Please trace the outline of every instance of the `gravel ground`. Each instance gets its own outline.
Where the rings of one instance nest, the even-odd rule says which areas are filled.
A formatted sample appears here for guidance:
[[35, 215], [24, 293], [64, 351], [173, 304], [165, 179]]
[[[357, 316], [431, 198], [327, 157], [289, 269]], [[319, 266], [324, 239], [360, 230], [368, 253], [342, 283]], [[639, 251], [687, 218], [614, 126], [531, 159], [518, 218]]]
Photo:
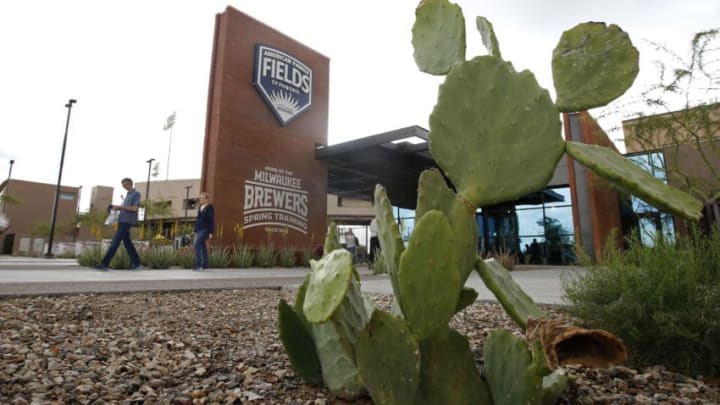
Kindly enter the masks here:
[[[53, 297], [13, 298], [0, 300], [0, 404], [56, 403], [161, 403], [184, 404], [224, 403], [279, 404], [348, 404], [321, 388], [306, 385], [293, 372], [277, 333], [276, 307], [280, 297], [294, 301], [294, 291], [265, 289], [231, 290], [160, 293], [80, 295]], [[716, 384], [670, 372], [660, 366], [639, 370], [617, 366], [609, 369], [597, 370], [574, 368], [569, 371], [577, 378], [568, 386], [559, 404], [703, 404], [720, 403], [720, 390]], [[455, 317], [451, 325], [469, 338], [474, 348], [480, 347], [489, 330], [500, 327], [520, 333], [497, 304], [476, 303]], [[389, 296], [377, 295], [380, 307], [388, 307]], [[371, 404], [370, 399], [360, 399], [352, 403]], [[475, 349], [478, 361], [480, 351]]]

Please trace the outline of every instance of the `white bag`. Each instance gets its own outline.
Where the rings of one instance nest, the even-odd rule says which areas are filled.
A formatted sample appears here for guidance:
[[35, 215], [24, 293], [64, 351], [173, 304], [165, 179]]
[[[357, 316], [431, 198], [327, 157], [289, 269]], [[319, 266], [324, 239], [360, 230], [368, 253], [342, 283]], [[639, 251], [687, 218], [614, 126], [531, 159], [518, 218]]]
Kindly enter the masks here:
[[112, 225], [118, 222], [119, 210], [111, 210], [108, 215], [108, 216], [105, 221], [105, 225]]

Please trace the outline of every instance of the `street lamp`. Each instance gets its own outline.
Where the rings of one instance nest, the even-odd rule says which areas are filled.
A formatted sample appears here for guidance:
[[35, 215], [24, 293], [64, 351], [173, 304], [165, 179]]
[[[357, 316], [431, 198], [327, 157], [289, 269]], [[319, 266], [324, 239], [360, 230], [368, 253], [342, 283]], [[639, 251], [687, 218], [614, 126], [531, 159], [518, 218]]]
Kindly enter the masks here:
[[188, 212], [189, 198], [189, 191], [191, 187], [192, 189], [192, 185], [188, 186], [185, 186], [186, 191], [185, 208], [185, 223], [187, 223]]
[[9, 162], [10, 162], [9, 172], [8, 177], [5, 184], [4, 193], [5, 197], [3, 199], [3, 206], [2, 213], [5, 214], [6, 210], [7, 199], [8, 193], [11, 177], [13, 165], [15, 161], [11, 159]]
[[69, 99], [68, 103], [64, 106], [68, 109], [67, 113], [66, 124], [62, 148], [60, 164], [58, 178], [55, 193], [52, 216], [47, 253], [45, 255], [46, 258], [53, 258], [52, 250], [56, 220], [58, 203], [60, 190], [65, 151], [70, 118], [73, 104], [76, 103], [76, 99]]

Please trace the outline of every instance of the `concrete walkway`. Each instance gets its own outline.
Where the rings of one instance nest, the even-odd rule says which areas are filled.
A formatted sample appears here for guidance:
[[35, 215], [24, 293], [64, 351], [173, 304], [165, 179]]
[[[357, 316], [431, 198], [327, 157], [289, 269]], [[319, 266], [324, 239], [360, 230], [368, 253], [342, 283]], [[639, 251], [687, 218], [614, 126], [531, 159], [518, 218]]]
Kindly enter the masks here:
[[[98, 271], [77, 265], [76, 259], [53, 259], [0, 256], [0, 297], [89, 293], [154, 291], [172, 291], [202, 289], [273, 288], [295, 288], [301, 284], [309, 269], [303, 268], [210, 269], [199, 272], [176, 268], [161, 270], [144, 269], [139, 271], [125, 270]], [[563, 304], [560, 277], [563, 272], [583, 271], [579, 268], [525, 267], [520, 265], [517, 271], [512, 272], [513, 279], [538, 303], [549, 304]], [[363, 292], [392, 294], [392, 289], [387, 275], [373, 275], [366, 266], [359, 266]], [[496, 300], [474, 271], [466, 285], [479, 291], [479, 300]]]

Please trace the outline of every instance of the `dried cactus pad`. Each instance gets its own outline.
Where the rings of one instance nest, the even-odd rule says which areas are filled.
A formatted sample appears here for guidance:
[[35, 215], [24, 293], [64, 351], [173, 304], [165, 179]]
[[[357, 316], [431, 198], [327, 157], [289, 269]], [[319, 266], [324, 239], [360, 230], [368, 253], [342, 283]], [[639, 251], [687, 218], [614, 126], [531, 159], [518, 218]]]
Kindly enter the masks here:
[[573, 158], [597, 174], [615, 185], [621, 189], [638, 197], [661, 210], [693, 220], [697, 220], [701, 218], [703, 205], [700, 201], [688, 194], [664, 183], [653, 176], [648, 172], [613, 150], [605, 147], [574, 142], [567, 142], [566, 147], [567, 153]]
[[339, 249], [331, 252], [320, 260], [315, 262], [313, 268], [308, 285], [303, 306], [303, 311], [307, 320], [314, 323], [320, 323], [328, 320], [343, 301], [349, 288], [352, 275], [352, 255], [346, 250]]
[[564, 324], [558, 320], [529, 318], [526, 333], [526, 341], [531, 342], [540, 341], [549, 367], [553, 369], [563, 365], [581, 365], [591, 367], [605, 368], [626, 360], [627, 354], [623, 341], [607, 331], [596, 329], [584, 329]]
[[466, 37], [464, 16], [459, 6], [446, 0], [423, 0], [416, 9], [416, 20], [412, 29], [412, 42], [414, 49], [414, 58], [419, 69], [424, 72], [435, 75], [445, 75], [455, 63], [465, 60]]
[[434, 158], [461, 196], [476, 207], [495, 204], [516, 199], [540, 190], [548, 183], [564, 150], [559, 114], [547, 91], [539, 86], [533, 74], [528, 71], [516, 72], [511, 64], [493, 56], [481, 56], [455, 66], [439, 89], [438, 101], [430, 117], [430, 149]]
[[632, 85], [639, 71], [639, 53], [632, 43], [628, 35], [617, 26], [598, 22], [586, 22], [578, 25], [563, 33], [559, 42], [553, 52], [552, 65], [554, 83], [557, 95], [557, 105], [560, 111], [566, 112], [587, 110], [591, 108], [605, 105], [623, 94]]

